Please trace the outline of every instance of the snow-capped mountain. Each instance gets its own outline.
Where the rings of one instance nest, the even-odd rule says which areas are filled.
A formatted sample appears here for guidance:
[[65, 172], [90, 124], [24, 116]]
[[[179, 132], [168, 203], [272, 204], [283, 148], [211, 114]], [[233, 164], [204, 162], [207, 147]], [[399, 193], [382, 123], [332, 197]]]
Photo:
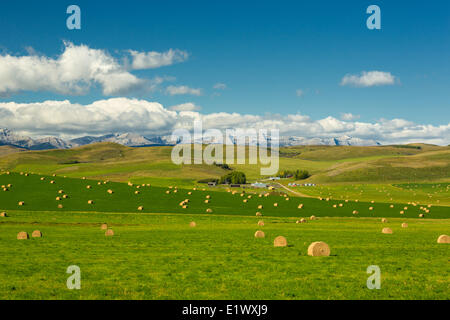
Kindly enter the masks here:
[[[66, 141], [56, 137], [49, 137], [34, 139], [30, 137], [18, 135], [7, 129], [0, 129], [0, 145], [9, 145], [24, 148], [30, 150], [59, 149], [66, 149], [94, 143], [105, 142], [117, 143], [125, 146], [134, 147], [173, 145], [180, 143], [181, 139], [174, 139], [169, 135], [165, 136], [145, 137], [141, 135], [133, 133], [111, 134], [100, 136], [86, 136]], [[308, 138], [292, 136], [288, 137], [279, 137], [279, 146], [314, 145], [351, 146], [374, 146], [381, 144], [374, 140], [367, 140], [346, 136], [327, 138]], [[236, 135], [230, 135], [226, 137], [226, 143], [231, 144], [242, 144], [242, 142]], [[212, 136], [208, 138], [207, 136], [203, 138], [204, 144], [218, 143], [217, 139]], [[245, 139], [249, 145], [257, 145], [257, 141], [256, 137]], [[194, 143], [202, 143], [202, 139], [202, 137], [194, 138]]]

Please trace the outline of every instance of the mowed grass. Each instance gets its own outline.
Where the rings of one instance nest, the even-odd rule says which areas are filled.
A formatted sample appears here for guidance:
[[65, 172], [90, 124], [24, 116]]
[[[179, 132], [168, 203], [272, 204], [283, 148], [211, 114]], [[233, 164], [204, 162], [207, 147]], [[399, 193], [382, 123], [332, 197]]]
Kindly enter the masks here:
[[[11, 185], [7, 192], [0, 189], [0, 210], [51, 211], [129, 212], [203, 214], [209, 209], [215, 214], [226, 215], [238, 215], [255, 216], [258, 211], [265, 216], [280, 217], [309, 217], [313, 215], [320, 217], [352, 217], [354, 210], [358, 212], [356, 216], [361, 217], [389, 217], [418, 218], [421, 213], [426, 217], [435, 219], [450, 218], [450, 207], [434, 205], [428, 208], [428, 202], [411, 205], [403, 203], [396, 203], [392, 209], [389, 203], [377, 202], [349, 201], [333, 199], [329, 201], [314, 198], [286, 197], [277, 193], [266, 197], [254, 190], [250, 190], [245, 193], [216, 192], [200, 188], [196, 190], [191, 189], [154, 187], [130, 185], [123, 183], [118, 183], [93, 180], [87, 180], [50, 176], [41, 181], [42, 176], [34, 175], [25, 176], [18, 173], [0, 174], [0, 185]], [[188, 198], [187, 208], [181, 208], [180, 203]], [[419, 207], [426, 207], [430, 212], [426, 213]], [[299, 204], [303, 204], [303, 209], [298, 208]], [[112, 190], [114, 194], [109, 194], [107, 190]], [[210, 195], [209, 203], [204, 203]], [[95, 204], [87, 204], [90, 199]], [[63, 195], [67, 195], [68, 199], [63, 199]], [[24, 206], [18, 206], [23, 200]], [[405, 211], [402, 216], [399, 211]], [[59, 204], [64, 207], [58, 209]], [[142, 206], [144, 210], [137, 210]], [[261, 205], [262, 209], [257, 208]]]
[[[438, 236], [450, 230], [450, 220], [408, 219], [409, 228], [400, 228], [404, 219], [393, 218], [384, 224], [373, 218], [325, 218], [298, 225], [293, 218], [264, 218], [265, 226], [259, 228], [256, 217], [179, 214], [173, 214], [11, 211], [8, 218], [0, 220], [0, 299], [268, 299], [450, 299], [449, 245], [436, 243]], [[307, 246], [314, 241], [325, 241], [331, 247], [331, 257], [307, 257]], [[76, 265], [81, 268], [81, 290], [67, 290], [67, 266]], [[381, 270], [381, 290], [369, 290], [366, 286], [368, 275], [365, 270], [371, 265], [378, 265]], [[40, 230], [44, 237], [18, 241], [15, 237], [20, 230], [30, 233], [34, 230]], [[273, 239], [281, 234], [287, 238], [288, 248], [274, 248]], [[99, 224], [106, 223], [115, 231], [114, 237], [106, 237]], [[262, 239], [253, 238], [257, 229], [263, 230], [267, 236]], [[393, 235], [382, 234], [381, 229], [387, 226], [393, 229]], [[198, 223], [194, 229], [188, 225], [191, 221]]]
[[382, 202], [405, 203], [412, 202], [423, 203], [437, 205], [450, 205], [450, 183], [406, 183], [404, 184], [363, 184], [323, 185], [318, 185], [314, 187], [292, 187], [291, 189], [298, 191], [304, 194], [316, 197], [331, 197], [334, 199], [358, 199], [361, 201], [373, 201]]

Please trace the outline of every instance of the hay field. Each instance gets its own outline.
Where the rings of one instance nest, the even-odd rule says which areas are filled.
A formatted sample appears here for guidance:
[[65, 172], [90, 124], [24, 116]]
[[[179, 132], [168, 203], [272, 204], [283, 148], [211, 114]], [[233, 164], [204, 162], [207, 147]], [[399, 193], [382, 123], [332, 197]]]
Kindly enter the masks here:
[[[373, 218], [324, 218], [298, 225], [293, 218], [264, 218], [265, 226], [257, 226], [258, 217], [228, 216], [196, 214], [160, 214], [11, 211], [7, 222], [0, 222], [0, 299], [450, 299], [449, 245], [436, 243], [437, 236], [450, 231], [450, 220], [408, 219], [409, 228], [400, 228], [405, 219], [391, 218], [386, 225]], [[66, 267], [77, 264], [81, 269], [81, 290], [67, 290], [66, 285]], [[366, 268], [370, 265], [378, 265], [381, 269], [381, 290], [369, 290], [366, 286], [367, 275]], [[309, 257], [306, 250], [313, 241], [324, 241], [331, 247], [330, 257]], [[18, 230], [30, 233], [34, 230], [40, 230], [44, 237], [25, 240], [15, 240]], [[279, 234], [287, 238], [288, 247], [274, 248], [273, 241]], [[106, 237], [100, 227], [105, 221], [114, 232], [114, 237]], [[387, 225], [394, 230], [392, 235], [381, 234], [381, 229]], [[254, 238], [255, 230], [264, 230], [265, 238]], [[193, 221], [197, 222], [195, 228], [188, 226]]]

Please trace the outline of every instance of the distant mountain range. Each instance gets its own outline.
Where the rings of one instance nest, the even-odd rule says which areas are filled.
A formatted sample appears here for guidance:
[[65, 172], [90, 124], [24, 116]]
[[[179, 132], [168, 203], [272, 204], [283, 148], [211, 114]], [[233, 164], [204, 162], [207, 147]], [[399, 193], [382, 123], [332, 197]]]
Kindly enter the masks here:
[[[111, 134], [100, 136], [86, 136], [66, 141], [60, 138], [52, 137], [40, 138], [36, 139], [26, 136], [19, 135], [7, 129], [0, 129], [0, 145], [6, 145], [23, 148], [29, 150], [66, 149], [101, 142], [108, 142], [117, 143], [125, 146], [134, 147], [159, 146], [174, 145], [180, 142], [172, 140], [170, 136], [145, 137], [141, 135], [133, 133]], [[310, 145], [353, 146], [371, 146], [380, 145], [380, 143], [374, 140], [367, 140], [346, 136], [326, 138], [308, 138], [292, 136], [290, 137], [280, 137], [279, 142], [280, 146]], [[231, 143], [237, 144], [238, 138], [231, 136], [227, 138]], [[203, 143], [215, 143], [213, 138], [206, 138]], [[249, 141], [249, 145], [255, 145], [257, 141]], [[198, 144], [201, 141], [193, 141]]]

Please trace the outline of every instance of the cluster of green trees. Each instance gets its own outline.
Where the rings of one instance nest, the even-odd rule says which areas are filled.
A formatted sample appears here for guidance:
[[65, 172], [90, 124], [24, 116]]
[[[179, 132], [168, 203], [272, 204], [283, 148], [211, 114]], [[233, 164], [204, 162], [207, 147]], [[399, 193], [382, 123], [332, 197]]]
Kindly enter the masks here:
[[302, 170], [296, 169], [298, 170], [283, 170], [279, 171], [278, 176], [278, 177], [283, 178], [295, 177], [295, 180], [303, 180], [308, 178], [311, 176], [307, 170]]
[[219, 184], [245, 184], [246, 182], [246, 175], [242, 172], [237, 171], [233, 171], [233, 172], [227, 174], [223, 176], [219, 179]]

